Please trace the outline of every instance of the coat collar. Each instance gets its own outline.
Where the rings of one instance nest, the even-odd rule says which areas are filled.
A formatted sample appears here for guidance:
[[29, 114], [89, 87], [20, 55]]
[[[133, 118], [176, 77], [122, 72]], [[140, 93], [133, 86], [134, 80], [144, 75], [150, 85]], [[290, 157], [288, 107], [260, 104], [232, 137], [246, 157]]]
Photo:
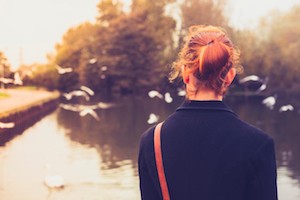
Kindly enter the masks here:
[[235, 114], [223, 101], [215, 100], [203, 101], [189, 100], [185, 100], [182, 105], [178, 108], [177, 107], [177, 111], [184, 110], [195, 110], [193, 109], [202, 110], [214, 110], [227, 111], [232, 113]]

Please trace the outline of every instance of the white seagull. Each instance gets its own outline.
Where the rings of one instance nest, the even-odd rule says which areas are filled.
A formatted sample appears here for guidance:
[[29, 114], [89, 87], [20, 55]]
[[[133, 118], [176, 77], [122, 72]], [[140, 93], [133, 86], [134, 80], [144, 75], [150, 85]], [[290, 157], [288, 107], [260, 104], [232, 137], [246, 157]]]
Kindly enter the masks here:
[[276, 98], [274, 96], [270, 96], [266, 98], [262, 101], [262, 105], [263, 104], [269, 108], [269, 109], [273, 109], [276, 102]]
[[1, 82], [5, 84], [14, 83], [14, 80], [13, 79], [1, 77], [0, 79], [0, 83]]
[[294, 107], [290, 104], [282, 106], [281, 106], [279, 110], [279, 112], [293, 111], [294, 109]]
[[23, 85], [23, 82], [21, 78], [19, 73], [17, 71], [14, 75], [14, 82], [12, 82], [16, 85]]
[[93, 90], [86, 86], [81, 86], [80, 88], [81, 90], [86, 92], [87, 93], [91, 96], [93, 96], [95, 94]]
[[244, 79], [239, 80], [239, 83], [244, 83], [250, 81], [260, 81], [260, 78], [256, 75], [250, 75], [243, 78]]
[[0, 122], [0, 129], [7, 129], [14, 128], [15, 127], [15, 123], [13, 122]]
[[107, 76], [103, 74], [99, 77], [102, 79], [105, 79], [106, 77]]
[[19, 85], [23, 85], [23, 82], [18, 72], [17, 71], [14, 75], [14, 79], [1, 77], [0, 79], [0, 83], [1, 82], [5, 84], [10, 84]]
[[186, 96], [186, 91], [182, 89], [178, 89], [178, 91], [177, 95], [180, 96]]
[[262, 84], [256, 91], [256, 93], [259, 93], [263, 91], [267, 88], [268, 78], [267, 76], [263, 81], [262, 79]]
[[88, 114], [95, 118], [97, 121], [100, 121], [100, 119], [96, 112], [91, 108], [87, 107], [85, 108], [81, 111], [80, 111], [79, 115], [83, 117], [84, 116], [88, 115]]
[[165, 96], [165, 101], [168, 103], [172, 103], [173, 102], [173, 98], [171, 96], [169, 92], [167, 92], [166, 94], [165, 92], [164, 98]]
[[97, 58], [92, 58], [90, 59], [89, 60], [90, 65], [91, 64], [95, 64], [97, 62]]
[[101, 69], [101, 71], [107, 71], [108, 67], [106, 66], [102, 66]]
[[75, 90], [73, 91], [68, 93], [64, 93], [63, 95], [67, 100], [71, 100], [73, 96], [80, 96], [84, 97], [88, 102], [90, 99], [90, 98], [86, 92], [81, 90]]
[[265, 90], [267, 87], [266, 83], [263, 83], [256, 91], [256, 93], [259, 93]]
[[98, 108], [99, 108], [99, 106], [98, 104], [94, 105], [75, 105], [63, 104], [58, 105], [63, 109], [75, 112], [79, 112], [79, 114], [82, 118], [83, 117], [87, 115], [90, 115], [96, 119], [98, 121], [100, 121], [100, 119], [98, 115], [94, 110]]
[[75, 112], [80, 112], [81, 111], [80, 107], [76, 105], [64, 104], [60, 104], [59, 107], [63, 108], [63, 109]]
[[161, 99], [163, 99], [163, 95], [159, 93], [159, 92], [155, 90], [152, 90], [148, 92], [148, 96], [151, 98], [157, 97]]
[[55, 67], [57, 70], [59, 74], [64, 74], [72, 72], [74, 70], [71, 68], [64, 68], [58, 65], [55, 66]]
[[149, 116], [148, 120], [147, 121], [148, 124], [153, 124], [157, 122], [158, 122], [159, 118], [159, 116], [153, 113], [152, 112]]
[[99, 102], [97, 105], [98, 108], [105, 109], [110, 108], [114, 106], [114, 104], [110, 103]]

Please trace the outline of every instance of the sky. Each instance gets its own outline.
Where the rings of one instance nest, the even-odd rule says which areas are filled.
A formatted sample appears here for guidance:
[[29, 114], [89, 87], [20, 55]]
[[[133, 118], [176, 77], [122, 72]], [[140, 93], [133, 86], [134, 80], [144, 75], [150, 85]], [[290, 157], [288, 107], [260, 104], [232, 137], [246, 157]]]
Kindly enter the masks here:
[[[96, 6], [100, 0], [10, 0], [0, 0], [0, 51], [4, 52], [13, 68], [11, 69], [16, 69], [21, 64], [31, 64], [37, 62], [42, 63], [47, 62], [46, 55], [54, 52], [55, 44], [60, 43], [64, 33], [70, 28], [87, 21], [94, 22], [97, 15], [97, 10]], [[228, 0], [229, 4], [227, 11], [231, 25], [241, 29], [246, 28], [254, 28], [260, 17], [267, 15], [267, 13], [274, 9], [285, 11], [289, 9], [295, 4], [300, 4], [300, 0]]]

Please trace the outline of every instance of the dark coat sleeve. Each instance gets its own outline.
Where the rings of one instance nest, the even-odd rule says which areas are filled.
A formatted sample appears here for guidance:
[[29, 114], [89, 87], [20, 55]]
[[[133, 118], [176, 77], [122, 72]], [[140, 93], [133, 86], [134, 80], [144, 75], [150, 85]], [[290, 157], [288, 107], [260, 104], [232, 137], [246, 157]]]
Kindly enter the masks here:
[[277, 194], [277, 185], [276, 181], [277, 177], [276, 168], [276, 161], [275, 156], [274, 143], [272, 139], [268, 137], [268, 140], [256, 151], [255, 156], [255, 169], [258, 182], [258, 187], [260, 191], [258, 191], [258, 195], [260, 196], [259, 200], [276, 200], [278, 199]]

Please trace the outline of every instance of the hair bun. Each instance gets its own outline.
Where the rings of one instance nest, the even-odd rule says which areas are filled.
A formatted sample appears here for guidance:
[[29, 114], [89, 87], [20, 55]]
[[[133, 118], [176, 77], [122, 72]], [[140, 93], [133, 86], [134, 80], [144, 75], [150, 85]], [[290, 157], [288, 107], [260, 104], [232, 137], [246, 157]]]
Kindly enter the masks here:
[[231, 67], [235, 67], [239, 66], [239, 51], [235, 49], [231, 41], [227, 35], [224, 29], [218, 27], [212, 26], [204, 26], [193, 26], [189, 28], [189, 33], [185, 44], [179, 55], [179, 59], [175, 62], [173, 66], [173, 70], [171, 74], [170, 80], [174, 80], [179, 74], [182, 74], [181, 66], [185, 66], [186, 73], [192, 73], [198, 78], [199, 82], [202, 87], [207, 87], [214, 90], [217, 94], [223, 94], [225, 90], [223, 86], [224, 79]]
[[206, 44], [209, 45], [210, 45], [214, 43], [215, 41], [215, 39], [213, 39]]

